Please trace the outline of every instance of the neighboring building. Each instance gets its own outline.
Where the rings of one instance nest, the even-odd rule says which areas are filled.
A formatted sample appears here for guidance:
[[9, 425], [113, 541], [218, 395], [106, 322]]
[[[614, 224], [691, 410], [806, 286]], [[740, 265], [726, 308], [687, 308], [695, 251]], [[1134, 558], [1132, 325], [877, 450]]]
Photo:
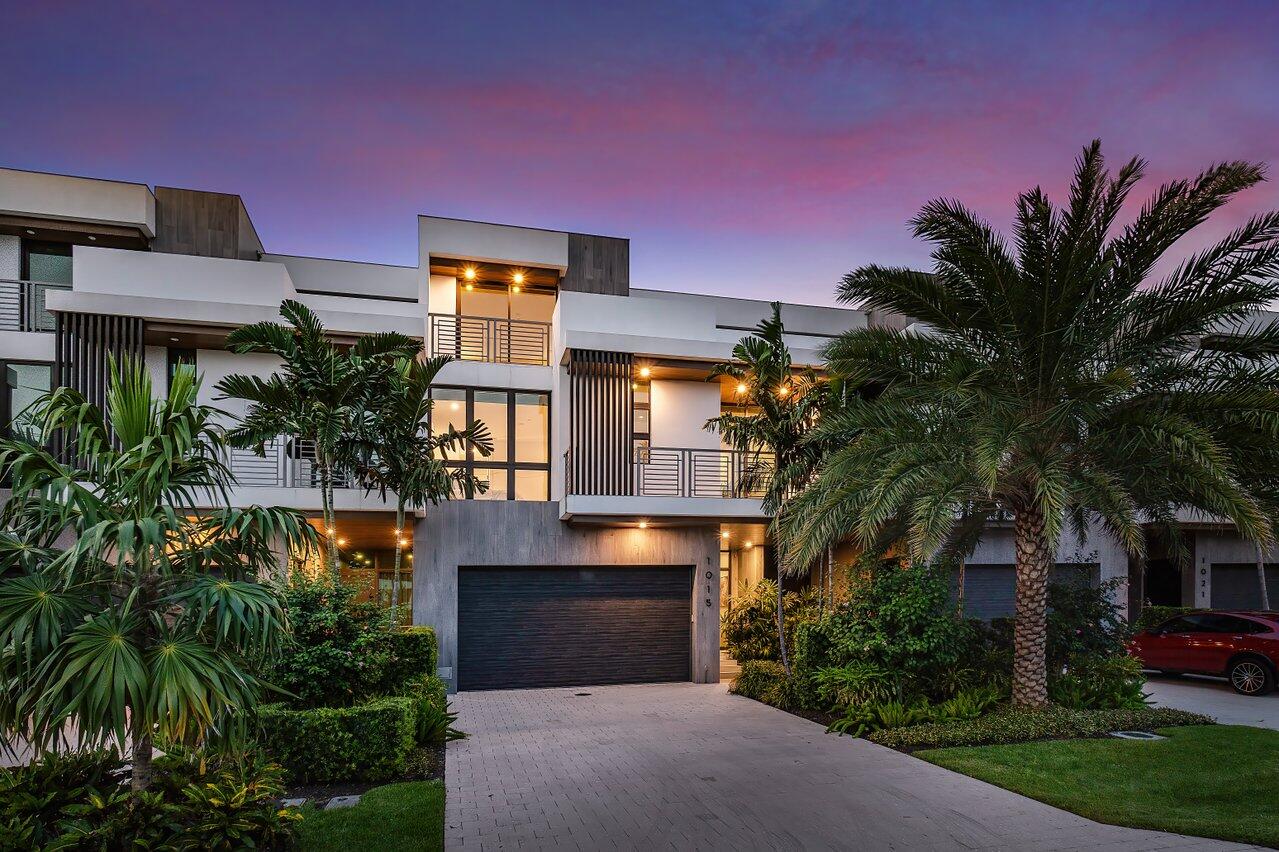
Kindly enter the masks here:
[[[277, 364], [270, 356], [228, 354], [222, 346], [229, 329], [277, 316], [280, 300], [293, 297], [311, 306], [339, 340], [391, 329], [422, 339], [430, 352], [458, 358], [441, 373], [434, 416], [447, 424], [483, 419], [496, 439], [493, 457], [453, 459], [490, 483], [482, 498], [446, 503], [415, 518], [408, 582], [416, 622], [439, 630], [441, 674], [456, 687], [473, 688], [664, 680], [719, 680], [719, 612], [738, 586], [776, 574], [760, 502], [737, 494], [742, 460], [702, 427], [706, 420], [738, 405], [733, 383], [707, 380], [710, 368], [769, 311], [765, 302], [631, 288], [626, 239], [420, 216], [418, 266], [405, 267], [269, 254], [239, 196], [0, 169], [0, 357], [7, 385], [0, 406], [6, 425], [34, 395], [59, 382], [79, 388], [92, 400], [102, 400], [107, 353], [144, 356], [161, 390], [175, 364], [192, 362], [204, 377], [202, 399], [237, 414], [235, 402], [215, 399], [214, 382], [230, 372], [270, 374]], [[232, 454], [236, 503], [282, 504], [318, 512], [320, 499], [305, 446], [284, 437], [262, 459], [247, 451]], [[343, 488], [336, 497], [344, 564], [388, 589], [394, 518], [377, 496]], [[1012, 613], [1012, 530], [993, 526], [965, 570], [969, 612], [987, 616]], [[1235, 537], [1207, 528], [1186, 533], [1205, 561], [1177, 587], [1186, 602], [1214, 603], [1213, 582], [1230, 586], [1230, 606], [1240, 605], [1233, 565], [1250, 561]], [[784, 305], [794, 362], [817, 366], [821, 346], [841, 332], [869, 322], [859, 310]], [[1059, 558], [1097, 580], [1129, 576], [1128, 559], [1117, 546], [1098, 535], [1081, 547], [1068, 541]], [[1149, 591], [1168, 579], [1152, 569]]]

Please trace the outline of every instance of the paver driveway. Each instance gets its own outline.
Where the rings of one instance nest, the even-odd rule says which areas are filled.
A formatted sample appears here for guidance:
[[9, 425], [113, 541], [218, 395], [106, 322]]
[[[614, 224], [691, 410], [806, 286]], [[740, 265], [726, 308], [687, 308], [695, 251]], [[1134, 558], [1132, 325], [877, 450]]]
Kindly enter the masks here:
[[820, 726], [727, 692], [724, 685], [667, 684], [462, 693], [453, 701], [468, 739], [450, 745], [447, 761], [446, 849], [901, 849], [1061, 850], [1066, 849], [1243, 849], [1236, 845], [1102, 825], [864, 741], [826, 735]]

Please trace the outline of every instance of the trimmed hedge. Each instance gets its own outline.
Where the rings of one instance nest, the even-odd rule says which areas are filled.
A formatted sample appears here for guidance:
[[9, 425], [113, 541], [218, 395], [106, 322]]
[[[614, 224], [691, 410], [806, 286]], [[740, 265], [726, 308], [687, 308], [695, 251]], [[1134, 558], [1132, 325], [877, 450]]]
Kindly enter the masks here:
[[287, 770], [293, 780], [304, 783], [344, 780], [378, 781], [402, 776], [408, 769], [408, 758], [415, 746], [416, 701], [410, 696], [393, 696], [350, 707], [295, 709], [279, 704], [264, 706], [258, 714], [261, 727], [260, 741], [267, 753]]
[[732, 681], [729, 691], [787, 711], [813, 709], [816, 701], [812, 688], [807, 679], [794, 675], [788, 679], [781, 663], [767, 660], [750, 660], [742, 663], [740, 674]]
[[911, 751], [924, 749], [1014, 743], [1038, 740], [1096, 738], [1118, 730], [1149, 730], [1166, 727], [1214, 724], [1212, 717], [1171, 708], [1155, 708], [1104, 710], [1075, 710], [1057, 706], [1039, 710], [1023, 710], [1007, 707], [973, 720], [926, 724], [878, 731], [867, 737], [870, 741], [899, 750]]
[[400, 692], [405, 684], [419, 679], [425, 675], [436, 676], [438, 661], [437, 641], [433, 628], [426, 626], [406, 626], [386, 633], [388, 657], [382, 677], [382, 687], [385, 692], [392, 693]]
[[1138, 631], [1150, 628], [1172, 617], [1190, 612], [1204, 611], [1193, 607], [1153, 605], [1146, 605], [1142, 609], [1132, 627], [1134, 631]]

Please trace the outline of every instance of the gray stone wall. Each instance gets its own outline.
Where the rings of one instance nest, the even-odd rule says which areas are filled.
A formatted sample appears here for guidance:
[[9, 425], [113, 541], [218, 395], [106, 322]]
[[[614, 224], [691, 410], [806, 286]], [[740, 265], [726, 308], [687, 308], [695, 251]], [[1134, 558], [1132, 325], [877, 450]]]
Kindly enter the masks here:
[[21, 270], [20, 238], [15, 236], [0, 235], [0, 279], [19, 279]]
[[719, 678], [719, 615], [718, 526], [656, 528], [573, 526], [559, 520], [559, 502], [503, 501], [454, 501], [430, 508], [414, 525], [413, 623], [434, 626], [439, 640], [441, 678], [454, 685], [457, 656], [458, 614], [458, 567], [481, 566], [596, 566], [623, 565], [695, 565], [693, 598], [690, 602], [691, 657], [690, 668], [695, 682], [717, 682]]

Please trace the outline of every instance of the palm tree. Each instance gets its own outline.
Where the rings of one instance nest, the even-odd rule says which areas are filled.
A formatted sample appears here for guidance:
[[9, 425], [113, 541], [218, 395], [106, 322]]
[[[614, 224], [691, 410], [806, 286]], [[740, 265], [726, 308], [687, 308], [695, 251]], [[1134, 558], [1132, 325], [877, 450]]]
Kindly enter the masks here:
[[397, 623], [405, 509], [410, 505], [425, 506], [449, 499], [459, 491], [468, 498], [487, 488], [487, 483], [462, 468], [445, 466], [444, 457], [448, 452], [472, 450], [486, 457], [493, 452], [493, 444], [486, 425], [478, 421], [461, 431], [449, 426], [447, 430], [432, 433], [430, 420], [433, 404], [429, 391], [438, 373], [452, 358], [441, 356], [423, 359], [403, 358], [396, 362], [387, 389], [378, 402], [373, 419], [374, 427], [355, 467], [357, 480], [369, 491], [378, 490], [385, 501], [390, 491], [396, 498], [396, 544], [391, 603], [392, 621]]
[[1152, 281], [1152, 270], [1169, 249], [1235, 194], [1263, 179], [1263, 167], [1243, 162], [1217, 164], [1193, 179], [1169, 182], [1121, 229], [1115, 225], [1123, 203], [1145, 168], [1136, 158], [1110, 176], [1096, 141], [1080, 155], [1066, 206], [1057, 208], [1038, 187], [1017, 198], [1012, 243], [954, 200], [927, 203], [912, 223], [915, 235], [933, 242], [933, 273], [868, 265], [844, 276], [839, 299], [912, 317], [918, 324], [903, 331], [874, 328], [849, 331], [828, 347], [829, 368], [849, 381], [883, 388], [875, 400], [859, 400], [821, 423], [819, 434], [837, 444], [812, 487], [790, 505], [784, 522], [795, 559], [811, 558], [833, 535], [851, 534], [867, 545], [898, 529], [915, 555], [928, 555], [994, 518], [1011, 519], [1016, 551], [1014, 702], [1025, 707], [1046, 704], [1046, 588], [1063, 528], [1082, 535], [1094, 522], [1138, 556], [1144, 552], [1143, 522], [1153, 523], [1175, 541], [1177, 513], [1191, 508], [1232, 522], [1251, 541], [1271, 542], [1279, 492], [1279, 373], [1272, 359], [1279, 346], [1279, 326], [1256, 316], [1279, 296], [1279, 213], [1261, 214]]
[[[738, 383], [738, 399], [750, 413], [726, 413], [707, 421], [705, 429], [720, 433], [726, 443], [743, 455], [742, 475], [736, 484], [739, 495], [761, 494], [764, 513], [778, 516], [797, 487], [810, 475], [821, 456], [820, 445], [805, 440], [815, 426], [820, 412], [829, 400], [828, 387], [810, 370], [796, 372], [784, 338], [785, 332], [778, 302], [773, 302], [771, 316], [760, 322], [752, 335], [742, 338], [732, 350], [733, 361], [714, 365], [708, 378], [730, 377]], [[787, 674], [790, 670], [784, 628], [783, 583], [778, 576], [776, 617], [781, 661]]]
[[385, 388], [396, 358], [416, 356], [422, 345], [408, 336], [392, 332], [363, 335], [347, 350], [330, 341], [320, 320], [307, 306], [291, 299], [281, 303], [280, 313], [289, 323], [260, 322], [238, 328], [227, 337], [227, 348], [237, 353], [272, 353], [282, 359], [282, 370], [265, 379], [256, 376], [235, 374], [223, 377], [215, 387], [226, 398], [240, 398], [250, 403], [241, 422], [227, 433], [231, 445], [254, 448], [258, 455], [265, 455], [265, 445], [282, 436], [312, 442], [319, 481], [329, 569], [334, 582], [338, 580], [338, 550], [333, 503], [334, 478], [350, 470], [350, 445], [369, 424], [369, 412]]
[[12, 495], [0, 518], [0, 723], [7, 743], [26, 737], [38, 753], [66, 747], [68, 722], [81, 746], [131, 745], [133, 787], [141, 790], [150, 784], [152, 739], [196, 743], [232, 733], [236, 715], [252, 709], [262, 686], [257, 673], [279, 652], [288, 630], [280, 592], [262, 579], [277, 563], [276, 547], [310, 548], [316, 537], [299, 512], [277, 508], [230, 508], [225, 494], [231, 476], [223, 463], [224, 438], [215, 409], [197, 404], [199, 381], [188, 367], [175, 372], [166, 398], [153, 400], [151, 380], [141, 361], [112, 362], [105, 413], [71, 388], [61, 387], [34, 403], [32, 420], [46, 444], [61, 436], [75, 449], [71, 464], [24, 440], [0, 440], [0, 471], [12, 481]]

